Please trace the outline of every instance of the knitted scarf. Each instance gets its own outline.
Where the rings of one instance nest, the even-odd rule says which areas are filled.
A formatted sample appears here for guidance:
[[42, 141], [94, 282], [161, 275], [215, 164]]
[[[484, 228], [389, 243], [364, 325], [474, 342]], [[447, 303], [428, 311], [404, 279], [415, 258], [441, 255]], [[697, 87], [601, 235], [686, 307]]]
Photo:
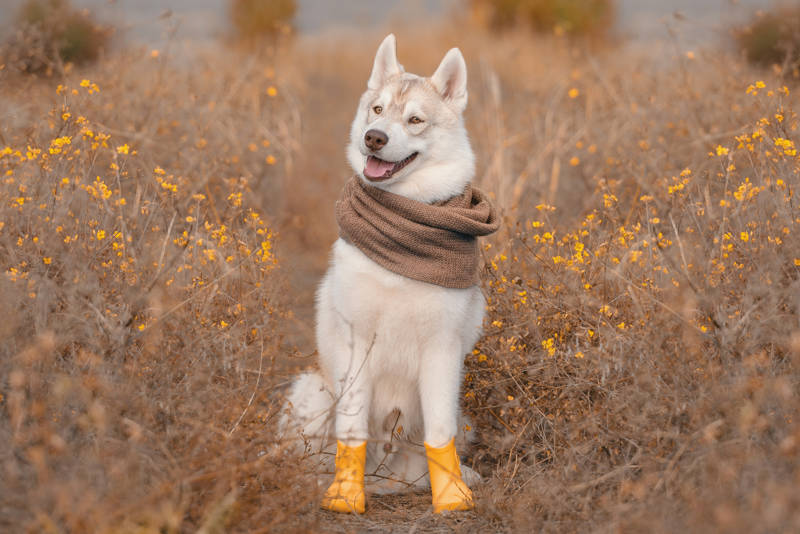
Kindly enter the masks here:
[[417, 280], [450, 288], [468, 288], [479, 283], [479, 253], [477, 237], [493, 233], [500, 226], [495, 211], [484, 192], [470, 186], [460, 195], [436, 204], [423, 203], [370, 186], [358, 177], [353, 177], [346, 184], [335, 208], [340, 237], [358, 248], [374, 262], [395, 273]]

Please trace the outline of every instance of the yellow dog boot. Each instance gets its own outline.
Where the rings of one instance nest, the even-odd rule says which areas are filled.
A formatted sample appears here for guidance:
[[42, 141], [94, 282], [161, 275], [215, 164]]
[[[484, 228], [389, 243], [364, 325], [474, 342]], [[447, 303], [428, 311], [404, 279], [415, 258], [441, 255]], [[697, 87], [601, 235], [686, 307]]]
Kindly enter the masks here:
[[446, 510], [471, 510], [474, 506], [472, 493], [462, 479], [459, 460], [457, 456], [453, 437], [445, 446], [436, 449], [425, 443], [432, 491], [432, 500], [435, 514]]
[[355, 447], [350, 447], [337, 440], [337, 452], [335, 462], [335, 477], [333, 482], [326, 492], [321, 505], [325, 509], [337, 512], [348, 513], [355, 512], [361, 514], [365, 512], [364, 476], [366, 453], [366, 441]]

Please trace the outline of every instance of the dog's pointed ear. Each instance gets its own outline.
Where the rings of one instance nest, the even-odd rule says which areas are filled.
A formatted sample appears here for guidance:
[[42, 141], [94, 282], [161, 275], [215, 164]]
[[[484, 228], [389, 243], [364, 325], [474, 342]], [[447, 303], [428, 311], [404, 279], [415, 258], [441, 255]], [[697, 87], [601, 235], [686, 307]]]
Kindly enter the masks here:
[[453, 48], [447, 52], [440, 64], [431, 78], [432, 83], [436, 89], [445, 100], [453, 103], [459, 111], [463, 111], [467, 103], [467, 70], [465, 61], [462, 54], [458, 48]]
[[374, 61], [373, 69], [367, 84], [368, 89], [373, 90], [379, 89], [389, 77], [403, 72], [403, 67], [398, 63], [396, 55], [396, 40], [394, 34], [389, 34], [382, 42], [377, 51]]

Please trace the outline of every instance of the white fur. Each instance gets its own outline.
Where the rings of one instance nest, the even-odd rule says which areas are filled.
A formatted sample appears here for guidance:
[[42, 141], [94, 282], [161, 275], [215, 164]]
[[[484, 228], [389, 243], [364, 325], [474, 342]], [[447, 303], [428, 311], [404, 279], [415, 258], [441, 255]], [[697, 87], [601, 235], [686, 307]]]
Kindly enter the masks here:
[[[320, 372], [302, 374], [293, 384], [283, 425], [288, 431], [300, 431], [307, 452], [334, 452], [336, 438], [352, 445], [369, 440], [367, 473], [377, 476], [377, 491], [395, 491], [428, 484], [426, 461], [422, 441], [439, 448], [456, 435], [458, 447], [463, 447], [467, 437], [459, 406], [464, 354], [470, 351], [480, 335], [485, 303], [480, 288], [452, 289], [413, 280], [391, 272], [373, 262], [356, 247], [340, 239], [334, 243], [330, 265], [317, 293], [317, 337]], [[474, 161], [461, 114], [466, 104], [466, 66], [458, 49], [450, 50], [431, 79], [404, 73], [396, 58], [394, 35], [388, 36], [379, 47], [366, 91], [362, 96], [352, 125], [347, 157], [357, 175], [370, 183], [362, 173], [369, 152], [364, 142], [364, 132], [375, 127], [387, 133], [390, 141], [376, 154], [382, 159], [396, 162], [417, 151], [417, 158], [387, 181], [374, 183], [377, 187], [424, 202], [435, 202], [460, 194], [474, 176]], [[468, 484], [479, 478], [471, 469], [463, 467], [464, 477]], [[409, 124], [411, 115], [425, 120], [422, 124]], [[384, 109], [380, 115], [372, 111], [376, 104]], [[323, 456], [330, 466], [331, 456]]]

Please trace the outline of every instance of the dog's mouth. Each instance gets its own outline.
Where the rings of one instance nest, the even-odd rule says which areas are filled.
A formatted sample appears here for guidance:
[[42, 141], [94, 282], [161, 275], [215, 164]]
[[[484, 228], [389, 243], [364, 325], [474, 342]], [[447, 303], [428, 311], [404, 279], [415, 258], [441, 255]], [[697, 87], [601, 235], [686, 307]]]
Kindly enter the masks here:
[[402, 160], [395, 162], [386, 161], [371, 155], [367, 156], [366, 164], [364, 170], [364, 176], [370, 180], [375, 181], [382, 181], [387, 180], [400, 170], [406, 166], [415, 159], [418, 154], [417, 151]]

